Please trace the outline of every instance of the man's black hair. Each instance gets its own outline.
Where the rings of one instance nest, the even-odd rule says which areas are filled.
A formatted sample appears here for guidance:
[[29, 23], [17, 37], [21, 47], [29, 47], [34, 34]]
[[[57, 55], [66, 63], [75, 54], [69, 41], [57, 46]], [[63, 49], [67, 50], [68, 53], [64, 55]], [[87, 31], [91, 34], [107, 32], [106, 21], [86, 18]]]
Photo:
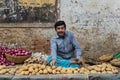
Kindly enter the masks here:
[[62, 21], [57, 21], [54, 26], [56, 30], [57, 26], [65, 25], [64, 26], [66, 30], [66, 25], [64, 21], [60, 20]]

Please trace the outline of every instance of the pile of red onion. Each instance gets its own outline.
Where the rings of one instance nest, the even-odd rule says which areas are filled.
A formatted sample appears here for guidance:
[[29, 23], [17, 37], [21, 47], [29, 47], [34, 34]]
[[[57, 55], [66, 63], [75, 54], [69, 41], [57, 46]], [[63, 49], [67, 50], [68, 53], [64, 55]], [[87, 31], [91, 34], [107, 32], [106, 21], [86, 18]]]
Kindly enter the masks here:
[[33, 52], [20, 47], [15, 47], [11, 49], [7, 49], [6, 48], [5, 53], [15, 56], [22, 56], [31, 55], [32, 53]]
[[0, 46], [0, 65], [14, 65], [15, 63], [9, 61], [5, 58], [5, 54], [9, 54], [13, 56], [22, 56], [31, 55], [32, 53], [33, 52], [20, 47], [16, 47], [9, 49], [9, 48], [4, 46]]

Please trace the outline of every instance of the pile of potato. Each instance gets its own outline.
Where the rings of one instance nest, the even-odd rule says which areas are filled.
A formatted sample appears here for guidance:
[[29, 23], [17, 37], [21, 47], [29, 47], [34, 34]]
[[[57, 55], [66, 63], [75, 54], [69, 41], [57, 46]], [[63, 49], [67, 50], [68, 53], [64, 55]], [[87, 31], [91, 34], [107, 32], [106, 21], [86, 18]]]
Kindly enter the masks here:
[[34, 75], [47, 74], [52, 73], [52, 69], [53, 70], [57, 67], [53, 66], [52, 67], [39, 64], [26, 64], [28, 65], [24, 65], [19, 68], [16, 72], [16, 75]]
[[89, 66], [87, 69], [88, 69], [90, 73], [95, 73], [93, 74], [98, 73], [102, 73], [106, 74], [106, 73], [110, 74], [114, 74], [118, 73], [118, 70], [115, 68], [117, 67], [115, 67], [110, 64], [103, 63], [100, 65]]
[[[51, 66], [47, 66], [39, 64], [27, 64], [29, 65], [24, 65], [19, 68], [16, 72], [16, 75], [34, 75], [47, 74], [72, 74], [73, 73], [78, 74], [80, 69], [81, 68], [66, 68]], [[85, 68], [84, 70], [86, 70]]]
[[99, 65], [89, 66], [85, 68], [86, 67], [78, 68], [65, 68], [52, 66], [48, 66], [41, 64], [25, 64], [21, 66], [8, 67], [8, 66], [1, 65], [0, 68], [0, 75], [10, 74], [21, 75], [34, 75], [49, 74], [92, 74], [90, 73], [95, 74], [102, 74], [102, 73], [106, 74], [106, 73], [110, 74], [114, 74], [118, 73], [118, 70], [110, 64], [102, 63], [104, 64]]
[[4, 65], [0, 65], [0, 75], [11, 74], [15, 74], [17, 69], [17, 67], [9, 67]]
[[114, 67], [112, 65], [103, 63], [104, 64], [99, 65], [91, 66], [84, 68], [85, 67], [79, 68], [66, 68], [51, 66], [47, 66], [39, 64], [30, 64], [21, 66], [16, 72], [16, 75], [33, 75], [48, 74], [91, 74], [89, 73], [96, 74], [103, 73], [114, 74], [118, 73], [118, 70]]
[[1, 65], [0, 68], [0, 75], [5, 74], [9, 71], [8, 70], [5, 65]]

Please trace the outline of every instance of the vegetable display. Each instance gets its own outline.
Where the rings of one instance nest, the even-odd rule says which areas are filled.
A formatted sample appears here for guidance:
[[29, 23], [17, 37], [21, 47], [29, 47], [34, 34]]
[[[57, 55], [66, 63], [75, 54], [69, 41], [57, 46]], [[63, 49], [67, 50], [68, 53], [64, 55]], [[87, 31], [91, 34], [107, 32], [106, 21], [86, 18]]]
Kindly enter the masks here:
[[10, 49], [8, 47], [4, 46], [0, 46], [0, 65], [7, 65], [5, 66], [10, 65], [15, 65], [15, 63], [8, 60], [6, 58], [5, 54], [8, 54], [14, 56], [25, 56], [33, 54], [32, 53], [32, 51], [24, 49], [25, 48], [18, 47], [14, 47]]
[[79, 68], [65, 68], [52, 66], [48, 66], [39, 64], [29, 64], [21, 66], [16, 72], [16, 75], [33, 75], [48, 74], [91, 74], [89, 73], [95, 74], [106, 73], [110, 74], [114, 74], [118, 73], [118, 70], [116, 68], [109, 64], [103, 63], [104, 64], [91, 66], [84, 68], [85, 67]]

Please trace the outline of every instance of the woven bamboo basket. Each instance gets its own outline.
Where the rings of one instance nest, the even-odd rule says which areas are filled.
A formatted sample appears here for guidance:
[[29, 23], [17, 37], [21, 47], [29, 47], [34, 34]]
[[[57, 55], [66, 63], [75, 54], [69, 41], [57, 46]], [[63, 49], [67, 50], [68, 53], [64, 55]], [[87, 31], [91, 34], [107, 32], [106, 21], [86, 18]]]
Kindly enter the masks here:
[[114, 66], [119, 67], [120, 67], [120, 58], [116, 58], [118, 59], [114, 59], [109, 62]]
[[22, 56], [13, 56], [9, 54], [5, 54], [7, 60], [8, 60], [15, 63], [24, 63], [25, 60], [31, 56], [32, 55]]
[[113, 54], [105, 54], [101, 56], [100, 55], [99, 60], [104, 61], [106, 62], [111, 60], [113, 58]]

